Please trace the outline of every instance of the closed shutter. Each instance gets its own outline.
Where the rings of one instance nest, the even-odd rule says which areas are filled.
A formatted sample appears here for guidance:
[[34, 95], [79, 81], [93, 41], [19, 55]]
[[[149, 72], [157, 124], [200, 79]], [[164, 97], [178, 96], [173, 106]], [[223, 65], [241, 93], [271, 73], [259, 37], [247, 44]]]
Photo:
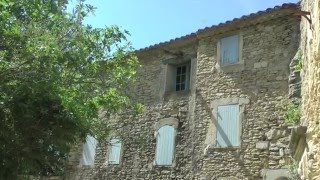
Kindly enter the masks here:
[[81, 161], [80, 161], [82, 165], [88, 165], [92, 166], [94, 165], [95, 153], [97, 142], [97, 140], [93, 137], [89, 135], [86, 138], [86, 142], [83, 146], [83, 149]]
[[175, 128], [171, 126], [167, 125], [165, 125], [158, 130], [157, 138], [156, 157], [156, 165], [170, 165], [172, 164], [175, 146]]
[[222, 65], [229, 64], [234, 64], [238, 62], [239, 60], [239, 36], [237, 35], [233, 35], [235, 36], [231, 36], [223, 38], [222, 38], [220, 42], [221, 44], [221, 49], [220, 53], [221, 59], [221, 63]]
[[240, 144], [240, 126], [239, 109], [239, 105], [228, 105], [224, 106], [218, 106], [218, 110], [217, 117], [218, 121], [217, 126], [217, 145], [218, 147], [222, 147], [239, 146]]
[[112, 139], [110, 142], [109, 150], [108, 159], [109, 164], [119, 164], [120, 162], [121, 148], [122, 144], [120, 140], [121, 139]]

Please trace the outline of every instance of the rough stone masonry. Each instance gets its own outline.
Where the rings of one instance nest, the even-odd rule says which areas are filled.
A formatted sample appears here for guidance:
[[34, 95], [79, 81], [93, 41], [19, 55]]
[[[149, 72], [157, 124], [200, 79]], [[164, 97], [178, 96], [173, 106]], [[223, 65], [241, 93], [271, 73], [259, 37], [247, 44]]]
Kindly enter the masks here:
[[[214, 26], [200, 30], [189, 35], [136, 51], [143, 66], [139, 70], [139, 80], [132, 91], [136, 99], [144, 104], [146, 108], [145, 112], [137, 116], [127, 113], [116, 115], [110, 120], [116, 130], [110, 134], [114, 137], [120, 137], [122, 142], [120, 164], [108, 164], [108, 142], [100, 142], [96, 150], [94, 166], [82, 166], [78, 164], [82, 150], [81, 144], [74, 153], [70, 162], [69, 179], [197, 179], [201, 180], [218, 179], [272, 179], [290, 177], [290, 173], [287, 169], [289, 154], [288, 145], [290, 132], [284, 122], [281, 101], [288, 99], [288, 87], [289, 65], [299, 46], [299, 24], [300, 20], [290, 14], [288, 9], [297, 9], [297, 4], [287, 4], [270, 9]], [[219, 119], [218, 115], [219, 107], [236, 104], [239, 108], [239, 139], [238, 145], [229, 147], [222, 147], [217, 145], [219, 138]], [[173, 163], [169, 166], [156, 166], [155, 161], [157, 141], [156, 134], [159, 127], [166, 124], [174, 125], [176, 131]], [[235, 64], [223, 65], [219, 59], [225, 54], [221, 54], [221, 38], [237, 35], [239, 43], [239, 59]], [[186, 65], [188, 82], [183, 91], [176, 91], [176, 86], [171, 86], [175, 82], [175, 68], [180, 65]]]
[[[300, 49], [302, 53], [302, 60], [303, 66], [301, 74], [302, 78], [302, 122], [301, 124], [308, 127], [306, 135], [306, 140], [307, 146], [304, 151], [300, 164], [300, 174], [302, 179], [320, 179], [320, 120], [320, 50], [320, 0], [303, 0], [301, 3], [301, 9], [309, 14], [301, 19], [301, 34]], [[309, 17], [310, 23], [308, 20]]]

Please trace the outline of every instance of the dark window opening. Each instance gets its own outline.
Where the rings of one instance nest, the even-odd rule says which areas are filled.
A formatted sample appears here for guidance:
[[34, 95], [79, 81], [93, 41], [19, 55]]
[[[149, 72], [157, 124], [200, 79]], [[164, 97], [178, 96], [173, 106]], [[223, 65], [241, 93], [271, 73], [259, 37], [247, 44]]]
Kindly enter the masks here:
[[185, 65], [181, 66], [178, 66], [176, 69], [176, 91], [181, 91], [186, 89], [187, 72], [187, 66]]
[[179, 95], [188, 94], [190, 87], [191, 64], [191, 62], [186, 60], [181, 63], [178, 64], [178, 63], [167, 64], [166, 67], [165, 87], [165, 94], [167, 95], [174, 92], [178, 93]]

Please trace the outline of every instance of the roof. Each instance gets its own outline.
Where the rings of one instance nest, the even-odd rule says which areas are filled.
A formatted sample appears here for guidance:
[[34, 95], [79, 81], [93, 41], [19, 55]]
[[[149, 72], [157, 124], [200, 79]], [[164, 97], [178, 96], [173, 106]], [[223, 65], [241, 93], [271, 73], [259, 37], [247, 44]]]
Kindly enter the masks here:
[[159, 47], [171, 44], [175, 42], [188, 39], [197, 37], [199, 34], [212, 30], [230, 25], [250, 19], [264, 15], [269, 14], [273, 12], [287, 10], [298, 10], [299, 8], [299, 3], [286, 3], [279, 6], [276, 6], [272, 8], [269, 8], [263, 11], [259, 11], [255, 13], [250, 13], [252, 14], [242, 16], [239, 18], [235, 18], [232, 20], [221, 23], [217, 25], [212, 26], [199, 29], [195, 32], [179, 37], [155, 44], [147, 47], [136, 50], [136, 53], [147, 51], [153, 49], [159, 48]]

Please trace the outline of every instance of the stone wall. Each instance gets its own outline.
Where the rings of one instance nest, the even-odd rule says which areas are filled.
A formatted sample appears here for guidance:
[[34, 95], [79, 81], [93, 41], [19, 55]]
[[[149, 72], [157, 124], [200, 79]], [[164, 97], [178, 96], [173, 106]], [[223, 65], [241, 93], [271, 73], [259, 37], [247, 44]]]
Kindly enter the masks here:
[[302, 114], [303, 112], [302, 124], [308, 126], [306, 137], [307, 147], [300, 163], [300, 172], [302, 179], [320, 179], [320, 19], [320, 0], [304, 0], [301, 2], [302, 10], [310, 13], [311, 14], [306, 16], [311, 19], [311, 23], [304, 17], [302, 17], [301, 24], [301, 41], [300, 46], [302, 53], [303, 70], [302, 71]]
[[[284, 123], [281, 108], [281, 101], [286, 99], [288, 90], [289, 63], [298, 48], [299, 21], [292, 16], [285, 15], [262, 21], [258, 24], [242, 26], [235, 29], [226, 28], [223, 32], [218, 34], [214, 31], [207, 33], [196, 40], [187, 40], [183, 43], [178, 43], [169, 47], [158, 48], [137, 54], [143, 65], [139, 72], [139, 82], [133, 89], [137, 99], [146, 105], [146, 112], [137, 116], [126, 114], [114, 116], [111, 122], [115, 130], [111, 135], [121, 137], [123, 144], [123, 150], [120, 165], [111, 165], [106, 163], [107, 149], [107, 142], [100, 142], [97, 150], [94, 167], [86, 167], [80, 166], [75, 157], [69, 179], [210, 179], [260, 179], [278, 169], [282, 172], [288, 172], [281, 169], [286, 167], [286, 161], [289, 153], [287, 149], [289, 131]], [[231, 148], [215, 148], [216, 129], [214, 124], [216, 103], [226, 102], [239, 103], [241, 110], [241, 142], [239, 147]], [[165, 118], [172, 118], [178, 120], [176, 143], [174, 162], [171, 167], [159, 167], [154, 165], [156, 142], [155, 134], [156, 124]], [[189, 61], [191, 65], [190, 72], [190, 90], [182, 92], [165, 92], [165, 84], [167, 63], [173, 59], [181, 59]], [[217, 64], [217, 43], [220, 38], [232, 34], [239, 34], [241, 39], [241, 64], [222, 67]], [[81, 149], [80, 147], [75, 155], [80, 155]]]
[[[173, 92], [168, 92], [162, 95], [165, 75], [165, 66], [162, 62], [173, 57], [171, 54], [160, 52], [151, 53], [141, 58], [143, 66], [139, 72], [139, 79], [138, 84], [134, 88], [137, 95], [137, 100], [144, 103], [146, 109], [144, 113], [135, 117], [129, 114], [123, 114], [114, 118], [119, 120], [112, 128], [117, 130], [111, 135], [119, 137], [123, 140], [123, 151], [120, 165], [106, 165], [107, 143], [100, 144], [98, 148], [94, 167], [78, 167], [76, 175], [70, 175], [76, 179], [170, 179], [192, 179], [191, 161], [192, 155], [192, 138], [189, 136], [192, 134], [190, 118], [189, 107], [192, 101], [191, 91], [179, 93]], [[174, 163], [173, 167], [160, 167], [154, 166], [154, 162], [156, 147], [156, 139], [155, 135], [156, 127], [156, 123], [166, 118], [173, 118], [178, 120], [178, 129], [176, 139], [176, 146]], [[194, 44], [183, 48], [184, 54], [189, 54], [190, 57], [194, 56], [193, 61], [195, 61], [195, 51]]]
[[[251, 27], [243, 28], [240, 31], [228, 32], [229, 34], [238, 33], [242, 36], [243, 45], [242, 50], [242, 58], [244, 62], [244, 68], [241, 64], [236, 66], [241, 66], [225, 69], [223, 68], [217, 69], [216, 46], [218, 39], [226, 34], [205, 37], [200, 39], [198, 50], [197, 89], [196, 100], [195, 135], [196, 152], [200, 152], [196, 155], [196, 161], [197, 177], [207, 179], [222, 177], [236, 177], [240, 179], [260, 179], [262, 169], [274, 169], [285, 168], [287, 151], [286, 146], [288, 142], [288, 132], [287, 127], [284, 123], [281, 108], [281, 101], [287, 99], [288, 85], [289, 62], [295, 53], [298, 45], [298, 22], [292, 18], [280, 18]], [[214, 126], [211, 104], [218, 99], [225, 99], [227, 98], [242, 98], [246, 99], [250, 102], [244, 105], [244, 116], [242, 119], [242, 140], [240, 148], [230, 149], [221, 149], [212, 147], [204, 142], [207, 137], [216, 134], [215, 129], [208, 131], [208, 127]], [[203, 150], [208, 146], [208, 152], [204, 155]]]

